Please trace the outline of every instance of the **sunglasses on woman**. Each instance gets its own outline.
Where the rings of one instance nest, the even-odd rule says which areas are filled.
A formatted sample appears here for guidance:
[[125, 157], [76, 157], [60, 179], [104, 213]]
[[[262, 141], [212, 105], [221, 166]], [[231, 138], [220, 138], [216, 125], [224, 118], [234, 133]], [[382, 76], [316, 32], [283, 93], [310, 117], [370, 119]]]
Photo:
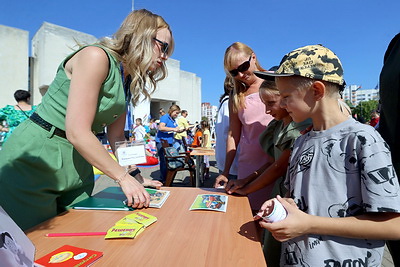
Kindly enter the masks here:
[[152, 38], [157, 42], [160, 43], [161, 47], [161, 52], [165, 54], [166, 56], [168, 53], [169, 44], [166, 42], [164, 42], [156, 38]]
[[249, 69], [252, 55], [250, 55], [249, 59], [240, 65], [239, 64], [238, 68], [231, 70], [229, 72], [233, 77], [237, 76], [239, 73], [240, 72], [242, 73], [248, 70]]

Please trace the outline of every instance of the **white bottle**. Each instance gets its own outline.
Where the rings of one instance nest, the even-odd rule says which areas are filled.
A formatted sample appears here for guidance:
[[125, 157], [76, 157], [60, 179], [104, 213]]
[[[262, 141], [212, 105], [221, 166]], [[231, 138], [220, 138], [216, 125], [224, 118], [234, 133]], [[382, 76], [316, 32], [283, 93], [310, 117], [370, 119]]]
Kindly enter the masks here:
[[283, 220], [287, 217], [287, 212], [281, 203], [275, 198], [274, 198], [272, 203], [273, 203], [272, 207], [270, 207], [267, 209], [263, 211], [258, 212], [254, 218], [255, 219], [259, 219], [261, 218], [267, 222], [271, 223], [276, 222]]

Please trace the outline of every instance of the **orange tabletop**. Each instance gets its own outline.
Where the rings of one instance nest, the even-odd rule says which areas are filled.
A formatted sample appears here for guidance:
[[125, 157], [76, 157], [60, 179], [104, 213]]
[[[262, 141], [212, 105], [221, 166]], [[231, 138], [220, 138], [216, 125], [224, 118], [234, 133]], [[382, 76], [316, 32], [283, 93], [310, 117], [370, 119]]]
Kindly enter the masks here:
[[250, 207], [247, 197], [235, 196], [229, 196], [227, 208], [227, 212], [207, 211], [200, 210], [194, 211], [188, 211], [191, 205], [197, 195], [211, 193], [226, 194], [216, 189], [200, 188], [165, 187], [162, 189], [171, 191], [171, 194], [161, 209], [151, 208], [142, 210], [157, 217], [158, 221], [146, 229], [136, 239], [111, 239], [105, 240], [103, 236], [65, 237], [44, 237], [48, 233], [87, 232], [101, 232], [106, 231], [122, 218], [133, 211], [126, 211], [71, 210], [61, 215], [55, 217], [26, 232], [28, 236], [36, 247], [36, 259], [66, 244], [103, 252], [104, 256], [94, 266], [253, 266], [266, 266], [259, 239], [256, 234], [256, 222], [253, 221]]
[[189, 149], [193, 149], [190, 153], [191, 156], [195, 156], [198, 155], [202, 156], [207, 155], [211, 156], [215, 155], [215, 150], [211, 148], [202, 148], [198, 147], [200, 148], [191, 148]]
[[196, 159], [196, 187], [198, 187], [202, 186], [203, 182], [203, 172], [202, 168], [203, 164], [203, 156], [214, 156], [215, 154], [215, 150], [211, 148], [198, 147], [194, 148], [188, 148], [193, 150], [190, 153], [191, 156], [197, 156]]

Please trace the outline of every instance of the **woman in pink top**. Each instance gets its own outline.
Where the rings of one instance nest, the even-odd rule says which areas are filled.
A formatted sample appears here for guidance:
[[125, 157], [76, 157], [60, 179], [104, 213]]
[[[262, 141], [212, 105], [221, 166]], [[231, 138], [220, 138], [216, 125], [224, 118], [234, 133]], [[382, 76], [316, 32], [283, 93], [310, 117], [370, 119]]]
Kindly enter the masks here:
[[[236, 42], [226, 49], [224, 60], [224, 66], [226, 73], [234, 78], [235, 84], [233, 94], [229, 101], [230, 115], [230, 127], [227, 140], [227, 153], [225, 163], [225, 168], [222, 173], [218, 176], [215, 183], [215, 188], [224, 185], [228, 182], [229, 170], [236, 154], [237, 148], [239, 145], [238, 170], [238, 179], [242, 179], [256, 172], [262, 166], [272, 159], [263, 151], [258, 141], [258, 137], [265, 129], [268, 124], [272, 119], [272, 116], [265, 114], [265, 107], [259, 96], [259, 88], [263, 80], [254, 75], [254, 71], [264, 70], [260, 65], [255, 54], [251, 48], [241, 42]], [[269, 198], [273, 186], [269, 186], [248, 195], [252, 209], [256, 211], [260, 208], [263, 202]]]

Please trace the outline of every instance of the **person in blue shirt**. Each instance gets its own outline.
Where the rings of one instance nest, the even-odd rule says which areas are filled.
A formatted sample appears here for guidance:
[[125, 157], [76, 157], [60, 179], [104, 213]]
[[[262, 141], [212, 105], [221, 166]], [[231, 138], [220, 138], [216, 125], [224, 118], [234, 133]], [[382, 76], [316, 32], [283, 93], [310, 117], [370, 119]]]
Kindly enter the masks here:
[[169, 109], [168, 113], [164, 115], [160, 118], [160, 121], [158, 130], [155, 141], [156, 141], [156, 145], [158, 153], [160, 165], [160, 170], [161, 174], [159, 179], [156, 179], [164, 183], [165, 183], [167, 168], [166, 170], [166, 165], [164, 151], [162, 145], [162, 140], [166, 140], [168, 142], [169, 146], [173, 146], [175, 141], [174, 136], [175, 133], [180, 133], [186, 130], [185, 128], [179, 128], [176, 119], [181, 111], [180, 106], [173, 104]]

